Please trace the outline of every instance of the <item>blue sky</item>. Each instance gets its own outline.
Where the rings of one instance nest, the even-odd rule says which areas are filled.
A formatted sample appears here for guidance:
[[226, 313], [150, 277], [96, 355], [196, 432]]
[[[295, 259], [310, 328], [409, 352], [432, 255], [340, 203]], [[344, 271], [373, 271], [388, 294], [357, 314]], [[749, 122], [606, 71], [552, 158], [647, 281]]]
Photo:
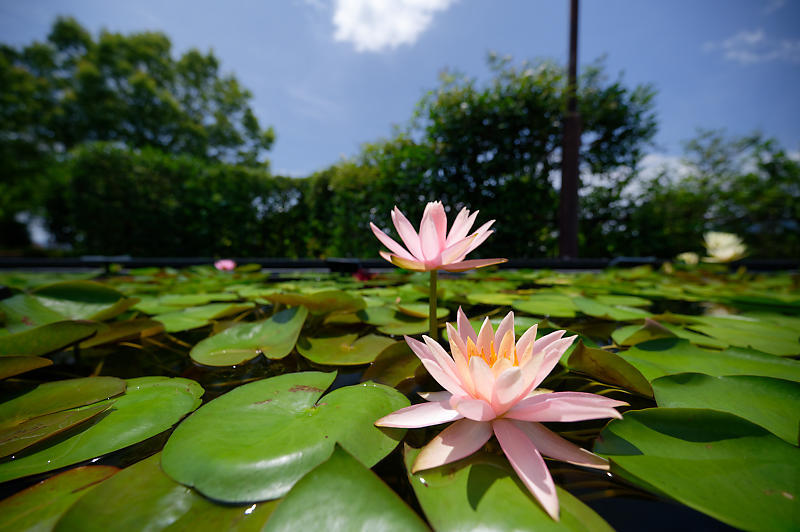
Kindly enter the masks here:
[[[176, 54], [189, 48], [212, 49], [221, 60], [224, 71], [232, 72], [254, 93], [253, 106], [262, 123], [274, 126], [278, 138], [269, 156], [275, 173], [305, 175], [358, 152], [359, 144], [391, 135], [392, 124], [403, 124], [410, 118], [413, 107], [426, 90], [436, 87], [439, 72], [446, 67], [480, 78], [487, 78], [486, 56], [490, 50], [519, 59], [551, 58], [564, 62], [567, 49], [568, 0], [128, 0], [0, 0], [0, 41], [16, 45], [44, 39], [56, 15], [71, 15], [96, 34], [101, 28], [123, 32], [159, 30], [171, 37]], [[791, 152], [800, 149], [800, 0], [582, 0], [581, 5], [579, 62], [585, 64], [605, 55], [609, 74], [623, 72], [625, 84], [652, 83], [658, 91], [656, 102], [660, 129], [650, 161], [660, 161], [679, 155], [682, 141], [691, 138], [698, 127], [725, 128], [734, 135], [758, 130], [775, 137]]]

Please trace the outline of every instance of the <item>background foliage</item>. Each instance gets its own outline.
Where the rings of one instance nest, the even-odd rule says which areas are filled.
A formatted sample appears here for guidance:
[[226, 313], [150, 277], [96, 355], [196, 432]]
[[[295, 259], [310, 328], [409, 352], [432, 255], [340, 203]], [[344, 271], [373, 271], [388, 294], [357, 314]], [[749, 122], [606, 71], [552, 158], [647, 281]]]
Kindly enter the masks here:
[[[497, 233], [478, 251], [486, 256], [545, 257], [557, 254], [557, 209], [561, 135], [565, 83], [564, 68], [547, 61], [531, 63], [490, 56], [491, 78], [484, 82], [459, 73], [444, 72], [438, 85], [421, 98], [408, 122], [388, 138], [365, 144], [355, 156], [302, 179], [271, 175], [265, 156], [274, 139], [274, 131], [261, 128], [249, 105], [250, 93], [232, 76], [222, 75], [215, 55], [192, 50], [174, 59], [169, 39], [161, 33], [119, 34], [103, 32], [95, 39], [73, 19], [57, 19], [46, 42], [19, 48], [0, 46], [0, 249], [23, 249], [28, 243], [21, 217], [42, 216], [57, 242], [72, 253], [189, 256], [219, 255], [295, 257], [374, 256], [376, 245], [365, 230], [370, 220], [388, 230], [390, 209], [396, 204], [416, 223], [427, 200], [441, 199], [453, 213], [463, 207], [481, 210], [479, 222], [495, 219]], [[800, 256], [800, 166], [776, 142], [760, 134], [732, 138], [719, 131], [702, 131], [686, 144], [683, 171], [667, 167], [650, 178], [640, 176], [641, 161], [656, 131], [653, 86], [628, 86], [606, 74], [601, 61], [582, 70], [579, 98], [583, 123], [580, 246], [582, 256], [647, 255], [669, 257], [686, 250], [701, 251], [702, 232], [714, 230], [738, 233], [755, 257]]]

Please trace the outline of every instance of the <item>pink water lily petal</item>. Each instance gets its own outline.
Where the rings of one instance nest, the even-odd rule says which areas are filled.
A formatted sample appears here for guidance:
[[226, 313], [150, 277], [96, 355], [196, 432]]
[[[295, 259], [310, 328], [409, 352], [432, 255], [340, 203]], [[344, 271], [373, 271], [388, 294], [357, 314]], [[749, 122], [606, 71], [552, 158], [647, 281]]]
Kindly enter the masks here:
[[486, 317], [483, 322], [478, 333], [478, 337], [476, 345], [478, 352], [486, 354], [490, 353], [491, 346], [494, 340], [494, 332], [490, 321], [488, 317]]
[[438, 230], [430, 209], [427, 208], [420, 224], [419, 237], [423, 256], [427, 262], [440, 258], [441, 251], [442, 249], [439, 240]]
[[407, 250], [377, 227], [374, 223], [370, 222], [370, 228], [381, 243], [397, 256], [410, 261], [416, 261], [417, 259], [410, 254]]
[[609, 470], [609, 463], [606, 459], [599, 456], [570, 442], [538, 423], [520, 422], [514, 421], [514, 425], [526, 435], [543, 455], [577, 465], [599, 469]]
[[457, 216], [447, 237], [446, 244], [449, 246], [460, 240], [464, 239], [467, 235], [474, 222], [477, 217], [479, 211], [476, 211], [470, 215], [469, 210], [464, 207]]
[[519, 367], [512, 367], [499, 375], [496, 381], [493, 392], [492, 405], [498, 414], [503, 414], [516, 401], [527, 385], [523, 373]]
[[553, 342], [544, 349], [545, 354], [533, 384], [536, 388], [544, 380], [558, 363], [561, 357], [578, 336], [574, 335], [569, 337], [559, 339]]
[[427, 401], [433, 401], [431, 402], [440, 401], [449, 401], [452, 396], [451, 392], [445, 391], [440, 391], [438, 392], [418, 392], [419, 396]]
[[442, 367], [430, 350], [427, 345], [405, 335], [406, 342], [414, 352], [434, 379], [448, 391], [454, 395], [467, 395], [467, 393], [461, 385], [459, 380], [455, 374], [454, 368], [446, 366]]
[[473, 343], [477, 343], [477, 335], [475, 331], [461, 307], [458, 308], [457, 315], [457, 321], [458, 333], [464, 343], [466, 344], [468, 338], [472, 338]]
[[466, 253], [469, 253], [481, 245], [494, 231], [488, 229], [492, 226], [495, 220], [490, 220], [473, 233], [477, 235], [477, 236], [472, 242]]
[[378, 426], [401, 428], [416, 428], [446, 423], [460, 419], [464, 416], [449, 406], [449, 401], [444, 402], [428, 402], [403, 408], [399, 410], [381, 418], [374, 423]]
[[624, 402], [615, 400], [594, 394], [579, 392], [555, 392], [525, 398], [509, 409], [505, 416], [509, 418], [526, 421], [543, 422], [561, 422], [623, 417], [613, 408], [628, 405]]
[[[495, 335], [495, 348], [498, 349], [498, 355], [499, 353], [499, 345], [504, 339], [506, 334], [510, 331], [513, 335], [514, 329], [514, 316], [513, 312], [509, 312], [501, 321], [496, 330]], [[515, 338], [512, 335], [512, 339]]]
[[385, 259], [395, 265], [401, 268], [414, 271], [426, 271], [424, 263], [416, 261], [412, 261], [405, 259], [393, 254], [390, 254], [384, 251], [379, 251], [379, 254]]
[[507, 262], [507, 259], [503, 258], [495, 258], [491, 259], [477, 259], [465, 260], [445, 265], [441, 269], [451, 272], [459, 272]]
[[458, 241], [457, 241], [442, 251], [441, 256], [443, 265], [456, 261], [459, 257], [463, 257], [466, 253], [472, 242], [475, 238], [475, 236], [471, 236]]
[[391, 214], [392, 220], [398, 233], [409, 252], [417, 259], [421, 261], [425, 259], [422, 253], [419, 235], [412, 225], [399, 209], [395, 206]]
[[[525, 331], [516, 344], [517, 354], [521, 357], [527, 350], [530, 345], [535, 345], [535, 341], [538, 328], [538, 324], [534, 324], [532, 327]], [[524, 360], [520, 359], [520, 364], [524, 363]]]
[[480, 357], [475, 356], [470, 358], [469, 363], [469, 367], [475, 392], [474, 397], [483, 399], [489, 402], [491, 401], [495, 380], [493, 372], [486, 362]]
[[493, 430], [503, 451], [522, 482], [540, 503], [548, 514], [555, 520], [559, 521], [559, 504], [554, 483], [540, 453], [529, 437], [511, 421], [503, 419], [497, 419], [491, 422]]
[[431, 440], [422, 450], [412, 466], [412, 473], [422, 470], [440, 466], [460, 459], [470, 455], [479, 449], [488, 441], [492, 434], [491, 424], [487, 422], [479, 422], [466, 419], [461, 419], [449, 426]]
[[440, 250], [446, 248], [447, 220], [446, 212], [442, 203], [443, 202], [438, 201], [434, 202], [429, 202], [426, 206], [425, 212], [423, 214], [423, 219], [427, 215], [432, 219], [437, 235], [438, 247]]
[[466, 347], [463, 341], [450, 323], [447, 323], [446, 326], [450, 343], [450, 348], [458, 376], [463, 387], [472, 395], [475, 390], [469, 368], [466, 352]]
[[490, 404], [481, 399], [474, 399], [468, 396], [466, 397], [453, 396], [449, 402], [450, 407], [458, 411], [464, 417], [476, 421], [490, 421], [496, 417], [495, 412]]
[[534, 342], [534, 353], [542, 351], [554, 342], [562, 338], [566, 332], [565, 330], [558, 330], [544, 336], [540, 338]]

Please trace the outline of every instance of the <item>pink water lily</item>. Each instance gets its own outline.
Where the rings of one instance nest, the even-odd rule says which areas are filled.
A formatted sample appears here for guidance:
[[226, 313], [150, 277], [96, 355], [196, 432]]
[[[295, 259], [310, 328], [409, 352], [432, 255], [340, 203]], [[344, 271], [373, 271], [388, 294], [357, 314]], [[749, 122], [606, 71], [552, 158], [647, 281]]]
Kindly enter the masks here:
[[234, 270], [236, 266], [236, 262], [230, 259], [222, 259], [215, 262], [214, 265], [215, 268], [220, 271], [229, 271]]
[[621, 416], [614, 408], [628, 404], [594, 394], [578, 392], [552, 392], [536, 389], [553, 368], [576, 337], [564, 337], [565, 331], [556, 331], [536, 340], [537, 326], [530, 328], [515, 342], [513, 311], [509, 312], [494, 332], [487, 317], [477, 334], [460, 308], [457, 317], [457, 329], [448, 323], [447, 328], [452, 358], [435, 340], [423, 335], [424, 343], [406, 336], [406, 341], [431, 375], [441, 384], [445, 391], [421, 394], [428, 402], [401, 409], [378, 420], [375, 424], [384, 427], [415, 428], [453, 422], [423, 448], [412, 467], [412, 472], [435, 467], [461, 459], [479, 450], [494, 434], [511, 465], [527, 488], [553, 519], [558, 520], [559, 506], [554, 483], [541, 455], [588, 467], [608, 469], [607, 460], [569, 442], [543, 426], [540, 422], [568, 422]]
[[476, 219], [478, 210], [471, 214], [465, 207], [458, 214], [448, 234], [447, 219], [442, 202], [429, 202], [425, 208], [418, 232], [396, 206], [391, 214], [393, 223], [404, 244], [405, 248], [382, 231], [374, 223], [369, 224], [375, 236], [392, 252], [380, 251], [381, 256], [398, 267], [416, 271], [446, 270], [456, 272], [502, 263], [507, 261], [501, 258], [464, 260], [467, 255], [485, 241], [494, 232], [489, 229], [495, 220], [488, 221], [472, 233], [468, 234]]

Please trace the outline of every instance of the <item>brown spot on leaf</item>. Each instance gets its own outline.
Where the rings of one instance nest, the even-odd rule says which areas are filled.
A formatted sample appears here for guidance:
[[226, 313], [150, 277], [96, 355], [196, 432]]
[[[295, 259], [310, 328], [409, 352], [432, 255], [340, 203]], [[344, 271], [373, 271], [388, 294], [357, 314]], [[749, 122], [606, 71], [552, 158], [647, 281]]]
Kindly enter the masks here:
[[266, 399], [264, 400], [255, 402], [254, 404], [264, 404], [268, 403], [272, 401], [272, 399]]
[[26, 315], [24, 316], [22, 316], [21, 321], [27, 326], [33, 326], [35, 325], [31, 318]]
[[322, 390], [316, 387], [305, 385], [296, 385], [287, 390], [290, 392], [297, 392], [301, 391], [308, 392], [321, 392]]

